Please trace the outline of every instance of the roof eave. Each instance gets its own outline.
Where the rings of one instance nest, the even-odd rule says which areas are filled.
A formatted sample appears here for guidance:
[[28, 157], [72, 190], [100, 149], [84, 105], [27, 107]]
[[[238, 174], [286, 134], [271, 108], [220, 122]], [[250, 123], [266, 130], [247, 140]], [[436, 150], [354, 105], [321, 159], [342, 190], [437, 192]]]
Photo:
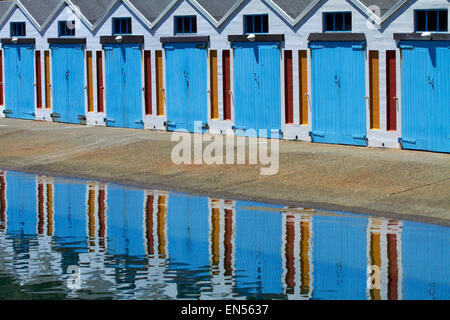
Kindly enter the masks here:
[[198, 10], [213, 24], [215, 28], [220, 28], [228, 19], [245, 1], [246, 0], [241, 0], [237, 1], [223, 17], [218, 21], [202, 6], [195, 0], [189, 0], [187, 1]]
[[321, 0], [316, 0], [312, 2], [295, 18], [293, 18], [288, 14], [279, 6], [272, 0], [264, 0], [264, 2], [274, 9], [277, 13], [281, 16], [293, 27], [294, 27], [298, 24], [321, 2]]
[[51, 13], [47, 19], [44, 22], [41, 27], [41, 31], [45, 30], [46, 28], [56, 16], [60, 9], [66, 5], [66, 1], [64, 0], [60, 0], [60, 1], [53, 11]]
[[14, 1], [2, 17], [0, 17], [0, 26], [2, 26], [9, 18], [14, 9], [18, 7], [16, 1]]
[[40, 25], [35, 19], [21, 2], [20, 0], [16, 0], [16, 5], [22, 10], [29, 20], [36, 28], [39, 31], [41, 31], [41, 27]]
[[66, 0], [66, 2], [70, 9], [86, 24], [91, 31], [93, 30], [93, 26], [89, 20], [83, 15], [78, 6], [74, 5], [71, 0]]

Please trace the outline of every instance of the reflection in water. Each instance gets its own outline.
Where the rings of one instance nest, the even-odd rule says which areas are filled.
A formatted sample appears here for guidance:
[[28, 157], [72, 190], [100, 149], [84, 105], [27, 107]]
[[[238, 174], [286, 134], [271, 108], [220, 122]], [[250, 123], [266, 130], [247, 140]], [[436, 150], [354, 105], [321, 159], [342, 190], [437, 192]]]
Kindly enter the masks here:
[[[0, 299], [15, 298], [35, 298], [58, 299], [62, 298], [167, 299], [183, 298], [194, 299], [270, 298], [285, 299], [450, 299], [450, 230], [444, 227], [350, 214], [343, 214], [238, 201], [212, 199], [172, 193], [127, 188], [118, 185], [79, 181], [66, 181], [47, 177], [0, 171], [0, 284]], [[75, 266], [79, 270], [79, 287], [67, 286]]]

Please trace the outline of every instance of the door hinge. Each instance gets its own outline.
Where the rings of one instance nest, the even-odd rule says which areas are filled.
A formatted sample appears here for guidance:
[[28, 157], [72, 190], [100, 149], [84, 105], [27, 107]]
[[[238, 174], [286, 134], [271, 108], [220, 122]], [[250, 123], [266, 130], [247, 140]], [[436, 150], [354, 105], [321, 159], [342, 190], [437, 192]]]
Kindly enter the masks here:
[[84, 115], [78, 115], [78, 119], [81, 120], [87, 120], [87, 117]]
[[112, 119], [104, 118], [104, 122], [115, 122], [115, 119]]
[[325, 46], [319, 45], [317, 45], [309, 44], [309, 48], [312, 49], [323, 49], [324, 47]]
[[35, 116], [35, 112], [22, 112], [22, 114], [31, 115], [31, 116]]
[[362, 135], [353, 135], [352, 138], [354, 139], [363, 140], [367, 140], [367, 137], [364, 135], [360, 136]]
[[176, 127], [176, 123], [171, 121], [166, 121], [162, 124], [164, 124], [164, 126], [169, 127]]
[[142, 120], [137, 120], [139, 121], [135, 121], [135, 124], [144, 125], [144, 121]]
[[2, 111], [4, 112], [2, 113], [7, 114], [12, 114], [13, 113], [12, 110], [6, 109]]
[[417, 141], [413, 139], [409, 139], [399, 138], [399, 143], [404, 144], [402, 143], [416, 144]]
[[323, 132], [314, 132], [312, 131], [308, 134], [312, 137], [314, 136], [319, 137], [325, 137], [325, 133]]
[[399, 46], [401, 49], [408, 50], [414, 49], [414, 46], [410, 45], [401, 45]]
[[58, 118], [62, 116], [58, 113], [51, 113], [50, 117], [54, 118]]

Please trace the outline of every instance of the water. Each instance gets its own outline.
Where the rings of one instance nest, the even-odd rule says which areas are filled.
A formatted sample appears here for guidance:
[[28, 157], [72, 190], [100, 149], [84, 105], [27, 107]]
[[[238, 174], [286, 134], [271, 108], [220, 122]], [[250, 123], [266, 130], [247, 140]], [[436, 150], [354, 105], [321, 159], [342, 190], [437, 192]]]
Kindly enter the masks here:
[[149, 190], [133, 189], [118, 185], [75, 180], [67, 180], [10, 172], [0, 172], [0, 299], [394, 299], [450, 299], [450, 229], [446, 227], [345, 213], [324, 212], [310, 209], [294, 208], [250, 202], [215, 199]]

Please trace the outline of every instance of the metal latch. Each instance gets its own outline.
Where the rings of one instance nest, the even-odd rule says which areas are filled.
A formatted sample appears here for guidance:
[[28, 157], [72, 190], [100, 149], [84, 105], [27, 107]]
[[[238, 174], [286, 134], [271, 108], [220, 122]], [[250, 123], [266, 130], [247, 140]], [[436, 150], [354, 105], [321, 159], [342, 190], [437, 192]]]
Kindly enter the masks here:
[[50, 117], [54, 118], [58, 118], [62, 116], [58, 113], [51, 113]]
[[112, 119], [104, 118], [104, 122], [115, 122], [115, 119]]

